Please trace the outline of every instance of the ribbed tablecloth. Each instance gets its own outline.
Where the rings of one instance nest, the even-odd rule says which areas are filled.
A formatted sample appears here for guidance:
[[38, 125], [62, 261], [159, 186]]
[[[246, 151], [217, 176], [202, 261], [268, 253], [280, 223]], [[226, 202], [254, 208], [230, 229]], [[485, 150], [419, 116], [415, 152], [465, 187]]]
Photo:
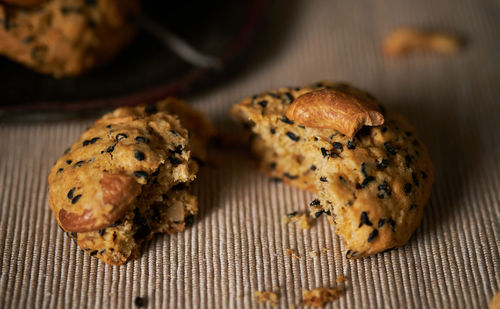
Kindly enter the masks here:
[[[313, 195], [269, 180], [253, 168], [252, 161], [242, 151], [216, 150], [211, 154], [221, 163], [202, 168], [195, 186], [201, 210], [192, 227], [180, 234], [159, 236], [150, 242], [139, 259], [120, 267], [111, 267], [84, 254], [58, 227], [48, 207], [47, 176], [51, 166], [64, 150], [93, 120], [82, 120], [0, 124], [0, 306], [4, 308], [36, 307], [41, 308], [132, 308], [136, 296], [145, 297], [147, 308], [207, 308], [258, 307], [253, 295], [256, 290], [279, 291], [279, 307], [301, 306], [302, 290], [323, 286], [335, 287], [337, 275], [347, 276], [344, 295], [330, 306], [349, 308], [485, 308], [500, 285], [500, 2], [466, 0], [367, 0], [345, 1], [312, 0], [285, 3], [282, 14], [275, 14], [280, 28], [267, 29], [279, 37], [252, 46], [257, 58], [248, 60], [245, 70], [218, 86], [188, 99], [198, 108], [206, 112], [223, 132], [231, 132], [233, 126], [228, 116], [229, 107], [240, 99], [270, 88], [307, 83], [323, 79], [347, 81], [371, 92], [387, 105], [405, 115], [415, 126], [427, 144], [436, 168], [436, 183], [421, 226], [406, 246], [390, 252], [358, 260], [345, 260], [343, 243], [323, 216], [307, 231], [282, 223], [282, 215], [297, 210], [305, 210]], [[401, 24], [453, 32], [465, 39], [465, 48], [457, 55], [445, 56], [423, 53], [395, 59], [385, 58], [380, 51], [381, 41], [386, 33]], [[293, 249], [300, 258], [287, 256], [285, 249]]]

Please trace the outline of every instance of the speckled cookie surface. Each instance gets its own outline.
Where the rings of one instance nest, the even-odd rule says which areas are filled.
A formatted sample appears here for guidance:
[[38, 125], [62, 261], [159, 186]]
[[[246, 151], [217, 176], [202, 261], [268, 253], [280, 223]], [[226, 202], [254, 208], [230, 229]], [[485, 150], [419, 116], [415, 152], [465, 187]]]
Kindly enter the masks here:
[[[291, 103], [300, 95], [323, 88], [335, 89], [361, 97], [373, 98], [368, 94], [345, 84], [323, 82], [311, 86], [296, 88], [283, 88], [249, 98], [234, 106], [232, 112], [235, 117], [245, 123], [258, 138], [260, 145], [258, 155], [262, 160], [261, 165], [275, 167], [274, 177], [280, 175], [285, 181], [300, 188], [305, 188], [301, 183], [313, 184], [318, 197], [310, 203], [311, 214], [316, 217], [326, 214], [335, 226], [336, 233], [342, 236], [344, 240], [348, 258], [356, 258], [373, 254], [404, 245], [420, 223], [424, 207], [428, 201], [434, 176], [432, 163], [424, 145], [410, 125], [398, 115], [380, 106], [385, 119], [384, 125], [371, 127], [365, 126], [351, 138], [333, 129], [324, 129], [305, 127], [285, 117], [285, 112]], [[298, 185], [295, 181], [302, 181]]]
[[[152, 237], [153, 233], [166, 232], [171, 233], [183, 230], [186, 223], [192, 222], [192, 217], [197, 211], [197, 199], [188, 192], [191, 182], [195, 179], [199, 164], [193, 160], [188, 130], [180, 123], [180, 118], [187, 119], [197, 117], [204, 121], [190, 127], [209, 125], [200, 113], [193, 111], [182, 102], [175, 99], [168, 99], [154, 105], [145, 107], [121, 108], [105, 115], [84, 132], [80, 137], [55, 164], [49, 176], [49, 204], [60, 226], [72, 236], [85, 251], [111, 264], [122, 264], [127, 260], [137, 256], [142, 243]], [[207, 138], [193, 135], [199, 148], [206, 145]], [[180, 117], [169, 112], [175, 107], [180, 111]], [[204, 150], [199, 155], [204, 156]]]
[[110, 59], [132, 39], [135, 32], [139, 13], [139, 2], [135, 0], [50, 0], [32, 8], [21, 8], [0, 3], [0, 53], [37, 71], [59, 77], [69, 75], [78, 75]]

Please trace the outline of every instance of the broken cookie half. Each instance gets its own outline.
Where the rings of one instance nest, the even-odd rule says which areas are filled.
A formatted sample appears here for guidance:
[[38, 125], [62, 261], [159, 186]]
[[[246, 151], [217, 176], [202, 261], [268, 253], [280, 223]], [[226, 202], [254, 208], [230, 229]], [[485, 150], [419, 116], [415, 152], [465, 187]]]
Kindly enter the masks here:
[[49, 176], [49, 205], [62, 229], [88, 254], [101, 259], [108, 264], [119, 265], [139, 256], [141, 248], [155, 233], [172, 233], [183, 231], [198, 211], [197, 198], [191, 194], [190, 188], [198, 170], [198, 162], [206, 159], [206, 144], [214, 134], [214, 129], [202, 114], [189, 108], [185, 103], [173, 98], [169, 98], [154, 105], [119, 108], [105, 115], [86, 130], [55, 164]]
[[310, 214], [317, 218], [324, 214], [328, 216], [336, 231], [344, 240], [348, 258], [357, 258], [370, 255], [404, 245], [408, 240], [421, 221], [423, 210], [429, 199], [434, 176], [433, 167], [425, 146], [414, 130], [403, 118], [381, 106], [372, 95], [351, 86], [340, 83], [322, 82], [303, 87], [291, 87], [274, 90], [248, 98], [233, 107], [232, 115], [244, 124], [252, 133], [251, 143], [253, 152], [259, 157], [261, 168], [271, 177], [278, 178], [291, 185], [317, 193], [318, 198], [310, 203]]

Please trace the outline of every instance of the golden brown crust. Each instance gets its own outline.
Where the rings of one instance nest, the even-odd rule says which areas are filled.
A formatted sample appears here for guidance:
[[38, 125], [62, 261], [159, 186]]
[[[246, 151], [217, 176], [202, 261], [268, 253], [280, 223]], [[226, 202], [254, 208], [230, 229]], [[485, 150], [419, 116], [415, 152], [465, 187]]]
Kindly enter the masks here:
[[351, 137], [364, 126], [376, 126], [384, 124], [384, 118], [375, 102], [367, 98], [356, 97], [355, 95], [339, 90], [325, 88], [319, 90], [308, 92], [298, 97], [288, 108], [285, 113], [288, 118], [297, 122], [307, 127], [316, 128], [331, 128]]
[[334, 288], [336, 289], [330, 288], [321, 287], [310, 290], [303, 290], [303, 303], [305, 306], [318, 307], [323, 307], [326, 303], [334, 301], [342, 296], [342, 288]]

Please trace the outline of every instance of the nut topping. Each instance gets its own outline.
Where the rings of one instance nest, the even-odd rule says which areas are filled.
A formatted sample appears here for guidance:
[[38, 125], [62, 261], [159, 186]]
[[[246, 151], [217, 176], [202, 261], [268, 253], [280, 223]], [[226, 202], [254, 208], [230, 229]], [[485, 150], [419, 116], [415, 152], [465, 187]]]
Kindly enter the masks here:
[[376, 126], [384, 124], [384, 118], [374, 101], [364, 98], [359, 97], [343, 91], [331, 89], [321, 89], [304, 94], [298, 97], [289, 107], [286, 112], [287, 117], [307, 127], [316, 128], [332, 128], [352, 138], [363, 126]]

